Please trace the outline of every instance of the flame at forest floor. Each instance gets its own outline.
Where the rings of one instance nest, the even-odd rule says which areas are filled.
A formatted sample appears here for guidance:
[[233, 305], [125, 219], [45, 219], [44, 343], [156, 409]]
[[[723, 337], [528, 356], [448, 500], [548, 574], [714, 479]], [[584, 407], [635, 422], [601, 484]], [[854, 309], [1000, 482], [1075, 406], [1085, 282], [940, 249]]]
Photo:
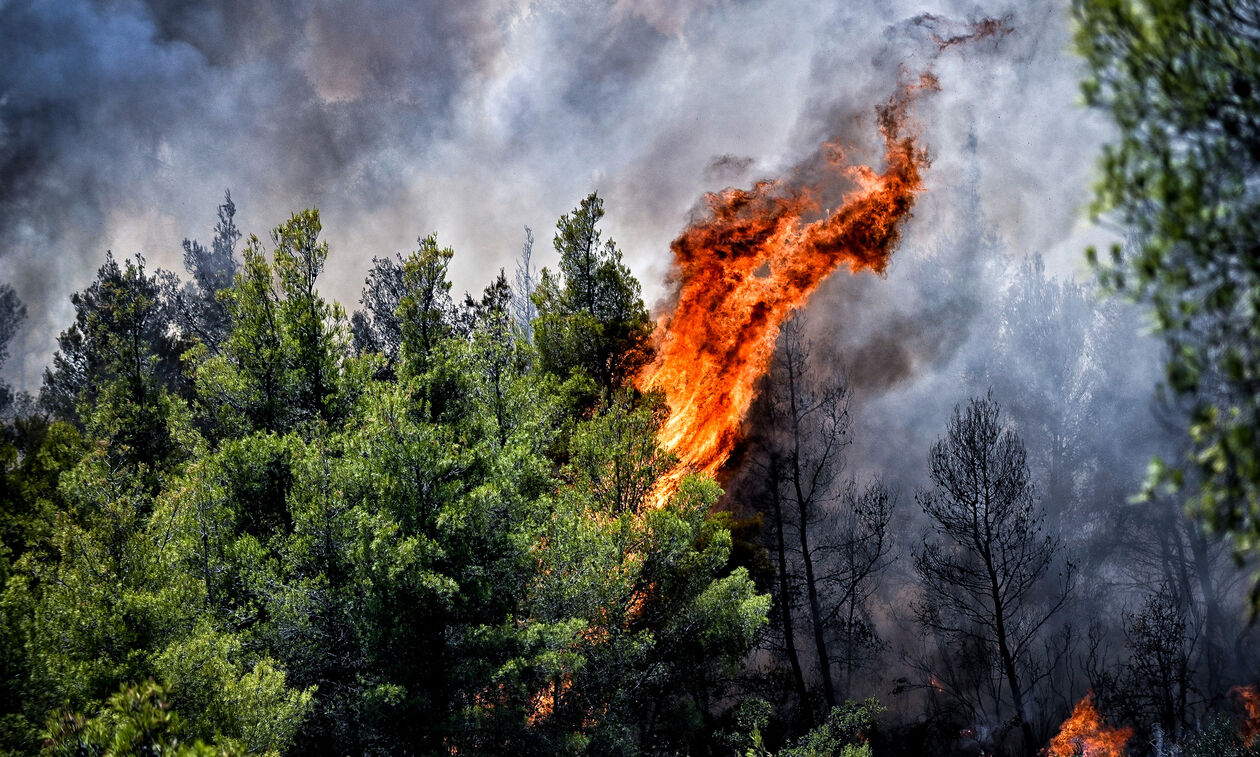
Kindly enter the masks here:
[[1239, 735], [1244, 745], [1251, 747], [1255, 745], [1260, 736], [1260, 689], [1254, 686], [1237, 686], [1231, 690], [1231, 694], [1238, 698], [1244, 709], [1244, 719], [1239, 731]]
[[1062, 724], [1058, 733], [1043, 752], [1044, 757], [1124, 757], [1124, 749], [1134, 733], [1133, 728], [1120, 728], [1106, 725], [1093, 702], [1093, 695], [1091, 691], [1077, 704], [1069, 718]]

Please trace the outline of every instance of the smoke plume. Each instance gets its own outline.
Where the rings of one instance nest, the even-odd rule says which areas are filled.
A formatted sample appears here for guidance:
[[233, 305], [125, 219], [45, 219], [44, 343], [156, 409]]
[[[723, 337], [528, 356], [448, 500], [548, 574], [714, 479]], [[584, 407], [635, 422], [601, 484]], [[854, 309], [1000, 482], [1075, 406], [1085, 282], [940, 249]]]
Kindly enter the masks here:
[[[459, 287], [480, 289], [487, 270], [510, 265], [524, 225], [544, 230], [593, 188], [608, 200], [609, 228], [652, 298], [664, 295], [669, 243], [702, 193], [787, 173], [826, 140], [835, 138], [861, 155], [879, 155], [875, 131], [855, 120], [894, 88], [902, 65], [920, 71], [945, 42], [973, 33], [966, 19], [1010, 17], [1009, 32], [954, 49], [937, 70], [951, 85], [925, 112], [924, 143], [933, 147], [930, 193], [955, 185], [961, 176], [961, 136], [972, 120], [984, 148], [981, 193], [1018, 250], [1042, 250], [1060, 272], [1078, 257], [1079, 244], [1068, 242], [1101, 130], [1074, 107], [1078, 65], [1066, 52], [1067, 24], [1064, 6], [950, 3], [930, 10], [910, 1], [874, 8], [742, 0], [663, 3], [644, 0], [555, 4], [510, 0], [434, 3], [218, 0], [209, 3], [76, 0], [54, 3], [14, 0], [0, 7], [0, 41], [7, 63], [0, 71], [0, 278], [12, 282], [31, 313], [6, 372], [21, 385], [34, 390], [57, 333], [70, 322], [69, 293], [88, 284], [109, 249], [121, 256], [143, 253], [152, 264], [179, 269], [181, 239], [207, 237], [224, 190], [231, 188], [243, 230], [263, 235], [296, 208], [319, 205], [333, 250], [324, 289], [351, 306], [372, 256], [408, 249], [418, 235], [435, 231], [458, 251], [451, 271]], [[921, 227], [936, 220], [920, 207]]]

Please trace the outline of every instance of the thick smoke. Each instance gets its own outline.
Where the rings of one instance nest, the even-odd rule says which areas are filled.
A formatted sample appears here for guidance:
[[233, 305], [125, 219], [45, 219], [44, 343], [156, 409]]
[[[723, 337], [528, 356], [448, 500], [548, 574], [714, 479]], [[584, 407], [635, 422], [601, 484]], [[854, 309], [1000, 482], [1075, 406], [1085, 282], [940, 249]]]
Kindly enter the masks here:
[[[69, 319], [67, 295], [88, 282], [110, 247], [123, 256], [141, 252], [159, 264], [175, 266], [181, 237], [207, 234], [216, 198], [230, 186], [242, 204], [247, 229], [263, 234], [291, 209], [319, 204], [349, 226], [410, 183], [403, 173], [445, 134], [460, 89], [491, 65], [502, 43], [500, 12], [481, 3], [440, 4], [402, 14], [390, 3], [187, 3], [69, 0], [55, 3], [13, 1], [0, 8], [0, 42], [7, 59], [0, 76], [0, 275], [13, 281], [34, 315], [23, 347], [28, 359], [12, 371], [29, 386], [48, 356], [52, 337]], [[357, 254], [343, 252], [341, 264], [353, 267]]]
[[[58, 331], [70, 321], [68, 294], [88, 283], [109, 249], [177, 269], [182, 237], [207, 238], [222, 191], [231, 188], [243, 230], [263, 235], [296, 208], [319, 205], [334, 250], [324, 288], [351, 305], [371, 256], [409, 248], [418, 235], [436, 231], [458, 251], [452, 270], [458, 286], [475, 289], [519, 248], [522, 225], [544, 230], [593, 188], [608, 198], [610, 235], [618, 240], [651, 296], [662, 295], [669, 245], [700, 193], [790, 167], [828, 136], [868, 143], [873, 130], [846, 120], [886, 97], [903, 63], [912, 69], [959, 28], [941, 20], [1010, 16], [1014, 33], [986, 48], [962, 49], [939, 66], [947, 88], [924, 115], [935, 160], [934, 193], [957, 183], [963, 163], [960, 135], [973, 122], [983, 148], [982, 195], [1017, 249], [1042, 249], [1061, 272], [1080, 247], [1063, 241], [1062, 229], [1072, 228], [1100, 131], [1074, 106], [1077, 68], [1066, 47], [1067, 23], [1063, 7], [892, 4], [877, 8], [848, 4], [626, 0], [558, 4], [517, 0], [417, 4], [393, 2], [140, 2], [136, 0], [13, 1], [0, 7], [0, 186], [0, 278], [12, 281], [32, 313], [7, 372], [33, 389]], [[925, 234], [944, 225], [921, 210]]]

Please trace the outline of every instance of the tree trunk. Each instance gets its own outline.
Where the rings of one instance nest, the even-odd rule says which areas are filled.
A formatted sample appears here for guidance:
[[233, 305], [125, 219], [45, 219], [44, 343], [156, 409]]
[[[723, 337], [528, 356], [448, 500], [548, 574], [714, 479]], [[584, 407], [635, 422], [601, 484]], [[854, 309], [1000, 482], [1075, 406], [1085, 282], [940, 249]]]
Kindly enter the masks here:
[[805, 567], [805, 591], [809, 598], [809, 615], [814, 627], [814, 646], [818, 656], [818, 671], [823, 677], [823, 696], [827, 701], [827, 708], [835, 707], [835, 686], [832, 682], [832, 661], [827, 653], [827, 641], [823, 634], [823, 608], [818, 597], [818, 585], [814, 577], [814, 557], [809, 548], [809, 501], [800, 485], [800, 409], [796, 400], [796, 374], [790, 368], [787, 372], [787, 389], [790, 393], [791, 405], [791, 425], [793, 429], [793, 455], [790, 460], [794, 471], [791, 479], [796, 492], [796, 508], [800, 519], [796, 527], [800, 540], [800, 558]]
[[[1199, 583], [1204, 609], [1204, 620], [1203, 631], [1209, 691], [1216, 691], [1220, 690], [1226, 664], [1220, 599], [1213, 579], [1208, 540], [1196, 523], [1186, 523], [1187, 535], [1194, 563], [1194, 569]], [[1187, 593], [1188, 600], [1193, 596]]]
[[1036, 757], [1037, 747], [1031, 724], [1028, 720], [1024, 702], [1024, 694], [1019, 682], [1014, 657], [1009, 645], [1006, 629], [1005, 607], [1003, 605], [996, 572], [986, 554], [994, 607], [994, 616], [999, 654], [1023, 737], [1025, 757]]
[[813, 634], [826, 701], [829, 707], [836, 706], [836, 696], [830, 668], [830, 662], [825, 641], [821, 607], [813, 567], [813, 562], [808, 543], [807, 530], [805, 525], [806, 509], [803, 504], [799, 509], [802, 522], [799, 529], [800, 543], [804, 567], [807, 592], [813, 629]]
[[801, 457], [801, 412], [797, 398], [796, 373], [789, 359], [788, 381], [793, 439], [792, 460], [792, 480], [796, 497], [799, 517], [798, 532], [815, 645], [826, 702], [829, 708], [836, 706], [836, 696], [830, 668], [830, 660], [826, 646], [821, 606], [814, 573], [813, 560], [808, 538], [808, 512], [812, 497], [806, 497], [802, 488]]
[[771, 462], [771, 484], [770, 488], [776, 538], [776, 555], [778, 563], [779, 601], [786, 653], [792, 670], [793, 678], [802, 713], [811, 721], [810, 705], [801, 665], [795, 643], [795, 633], [789, 597], [789, 589], [782, 505], [778, 487], [779, 481], [777, 462]]

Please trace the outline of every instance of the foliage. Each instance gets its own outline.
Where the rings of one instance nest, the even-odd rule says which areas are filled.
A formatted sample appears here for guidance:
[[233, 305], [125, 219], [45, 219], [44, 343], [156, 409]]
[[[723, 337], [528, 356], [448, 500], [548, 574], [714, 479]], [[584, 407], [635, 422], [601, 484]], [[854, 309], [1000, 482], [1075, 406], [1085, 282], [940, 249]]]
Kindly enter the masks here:
[[58, 337], [59, 351], [54, 355], [52, 368], [47, 369], [40, 403], [55, 416], [87, 427], [93, 437], [108, 440], [114, 462], [156, 468], [170, 463], [171, 442], [168, 425], [171, 416], [180, 412], [176, 396], [189, 391], [178, 359], [184, 346], [169, 330], [169, 305], [163, 297], [158, 275], [148, 273], [143, 258], [128, 259], [121, 265], [109, 254], [94, 283], [72, 297], [77, 321]]
[[[513, 292], [503, 272], [459, 308], [451, 302], [447, 268], [453, 253], [429, 236], [407, 257], [376, 262], [352, 336], [341, 307], [324, 299], [316, 286], [329, 252], [316, 211], [296, 213], [272, 232], [270, 253], [252, 236], [236, 265], [234, 206], [226, 199], [211, 251], [189, 242], [184, 249], [195, 282], [185, 287], [171, 274], [148, 274], [142, 261], [108, 262], [93, 285], [74, 300], [80, 318], [67, 334], [46, 395], [70, 400], [69, 423], [22, 415], [0, 440], [0, 668], [9, 687], [0, 699], [0, 749], [30, 754], [38, 745], [38, 723], [47, 722], [47, 749], [59, 753], [624, 753], [685, 748], [711, 738], [711, 701], [725, 692], [764, 622], [767, 603], [742, 568], [731, 566], [731, 533], [709, 511], [721, 491], [711, 480], [688, 479], [663, 508], [650, 510], [647, 496], [673, 460], [655, 444], [662, 412], [656, 400], [621, 391], [592, 406], [591, 378], [583, 369], [548, 371], [515, 319]], [[600, 259], [618, 291], [638, 293], [638, 285], [614, 257]], [[598, 309], [606, 334], [627, 332], [615, 309]]]
[[245, 248], [243, 264], [233, 286], [223, 294], [233, 326], [217, 357], [206, 357], [204, 351], [193, 353], [197, 368], [197, 387], [203, 413], [216, 436], [233, 436], [255, 430], [284, 432], [303, 424], [338, 419], [346, 409], [346, 398], [339, 393], [337, 378], [346, 349], [345, 318], [340, 306], [326, 302], [314, 287], [329, 252], [326, 244], [317, 239], [322, 227], [317, 210], [300, 212], [272, 231], [274, 250], [270, 263], [258, 238], [251, 236]]
[[213, 747], [199, 740], [188, 742], [179, 737], [183, 724], [182, 718], [170, 708], [165, 689], [151, 680], [137, 686], [125, 686], [109, 698], [99, 712], [90, 718], [76, 713], [62, 712], [48, 719], [44, 753], [68, 757], [87, 755], [105, 757], [147, 754], [168, 754], [177, 757], [225, 757], [246, 753], [245, 749], [229, 742]]
[[872, 752], [866, 740], [874, 727], [876, 719], [884, 710], [877, 699], [869, 698], [861, 703], [850, 700], [832, 708], [826, 720], [791, 746], [780, 751], [777, 757], [871, 757]]
[[451, 285], [447, 277], [449, 263], [454, 254], [452, 248], [440, 248], [433, 234], [419, 240], [418, 249], [403, 261], [402, 270], [403, 292], [394, 311], [400, 320], [399, 331], [400, 348], [410, 375], [418, 376], [428, 370], [431, 359], [443, 340], [452, 335], [454, 311], [449, 292]]
[[[251, 236], [236, 260], [235, 206], [225, 197], [211, 247], [185, 245], [189, 285], [138, 260], [107, 260], [76, 305], [39, 407], [21, 397], [4, 407], [0, 455], [0, 753], [171, 754], [764, 754], [869, 756], [874, 748], [921, 754], [961, 737], [944, 699], [963, 697], [949, 669], [927, 694], [931, 722], [875, 732], [878, 702], [824, 706], [880, 684], [868, 663], [884, 648], [874, 624], [889, 618], [876, 592], [896, 536], [892, 494], [877, 483], [861, 487], [844, 465], [850, 434], [847, 388], [811, 374], [799, 324], [787, 326], [763, 401], [764, 446], [743, 450], [766, 481], [732, 486], [730, 511], [716, 512], [722, 492], [709, 477], [674, 476], [676, 461], [656, 440], [666, 412], [660, 397], [635, 392], [631, 380], [648, 353], [651, 322], [616, 246], [601, 239], [602, 202], [593, 194], [556, 226], [561, 270], [536, 281], [526, 258], [519, 279], [537, 316], [500, 270], [477, 296], [451, 297], [451, 251], [428, 235], [412, 253], [374, 262], [354, 321], [318, 290], [329, 252], [316, 211], [297, 212], [273, 231], [268, 246]], [[990, 398], [959, 409], [931, 457], [934, 488], [918, 497], [938, 531], [915, 565], [926, 591], [920, 619], [951, 665], [975, 665], [995, 714], [986, 747], [1028, 724], [1019, 702], [1048, 718], [1045, 656], [1080, 664], [1046, 629], [1071, 579], [1050, 569], [1059, 549], [1036, 504], [1025, 450]], [[1177, 539], [1165, 549], [1168, 586], [1121, 626], [1129, 665], [1115, 681], [1154, 693], [1128, 697], [1118, 715], [1173, 726], [1186, 749], [1237, 740], [1185, 731], [1209, 705], [1185, 671], [1201, 657], [1194, 640], [1219, 624], [1180, 605], [1194, 600]], [[1035, 263], [1011, 287], [1005, 350], [1026, 353], [1021, 338], [1083, 327], [1081, 290], [1049, 284]], [[1077, 397], [1070, 424], [1019, 427], [1050, 437], [1062, 476], [1054, 491], [1083, 498], [1098, 462], [1069, 442], [1092, 405]], [[0, 358], [24, 311], [9, 290], [0, 288]], [[813, 636], [812, 652], [793, 674], [778, 663], [776, 643]], [[1204, 542], [1188, 540], [1188, 556], [1201, 583], [1213, 566]], [[1095, 401], [1105, 389], [1072, 369], [1058, 375]], [[764, 495], [767, 513], [740, 512], [739, 500]], [[778, 636], [765, 633], [773, 601], [758, 588], [774, 587]], [[833, 668], [843, 673], [829, 693], [817, 680]]]
[[1194, 508], [1214, 527], [1235, 533], [1240, 550], [1253, 553], [1260, 545], [1260, 310], [1260, 258], [1254, 247], [1260, 232], [1260, 200], [1253, 178], [1260, 162], [1260, 110], [1256, 105], [1256, 78], [1260, 68], [1260, 12], [1254, 3], [1228, 0], [1076, 0], [1074, 10], [1079, 26], [1077, 45], [1091, 69], [1083, 88], [1087, 102], [1110, 113], [1120, 137], [1104, 151], [1095, 210], [1113, 214], [1133, 236], [1129, 250], [1114, 247], [1109, 261], [1095, 261], [1103, 283], [1115, 291], [1150, 306], [1156, 328], [1167, 346], [1167, 384], [1186, 404], [1189, 453], [1184, 465], [1156, 463], [1152, 483], [1188, 487]]
[[1249, 745], [1244, 743], [1238, 734], [1236, 726], [1231, 719], [1218, 712], [1207, 718], [1198, 731], [1183, 744], [1179, 753], [1185, 757], [1253, 757], [1260, 752], [1255, 744]]
[[554, 244], [560, 258], [558, 274], [543, 268], [533, 299], [539, 315], [534, 325], [534, 340], [539, 349], [541, 367], [560, 376], [581, 370], [607, 392], [626, 383], [649, 358], [648, 337], [652, 329], [651, 321], [642, 301], [640, 285], [621, 261], [621, 252], [611, 239], [601, 244], [602, 234], [597, 225], [604, 214], [603, 201], [595, 192], [582, 200], [578, 208], [558, 220]]

